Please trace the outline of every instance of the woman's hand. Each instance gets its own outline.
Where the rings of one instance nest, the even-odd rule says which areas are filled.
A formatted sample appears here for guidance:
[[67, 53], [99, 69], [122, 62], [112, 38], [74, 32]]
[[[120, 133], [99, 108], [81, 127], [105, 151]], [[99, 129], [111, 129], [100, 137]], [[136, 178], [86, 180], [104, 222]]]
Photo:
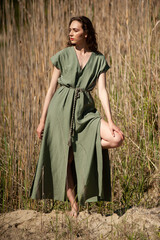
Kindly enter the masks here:
[[113, 137], [115, 136], [114, 131], [116, 131], [119, 135], [120, 133], [120, 135], [123, 141], [124, 139], [124, 135], [122, 131], [121, 131], [119, 127], [118, 127], [111, 121], [107, 124], [109, 124], [109, 126], [111, 133]]
[[42, 139], [44, 130], [44, 126], [45, 126], [44, 122], [40, 122], [37, 129], [37, 134], [39, 139]]

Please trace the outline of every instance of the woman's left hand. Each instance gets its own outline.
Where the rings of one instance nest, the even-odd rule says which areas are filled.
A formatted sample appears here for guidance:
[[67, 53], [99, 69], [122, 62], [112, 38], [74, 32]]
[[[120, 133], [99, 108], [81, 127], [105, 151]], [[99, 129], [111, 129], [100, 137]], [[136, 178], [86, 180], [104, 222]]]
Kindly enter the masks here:
[[109, 124], [109, 126], [111, 133], [113, 137], [115, 136], [114, 131], [115, 131], [120, 134], [120, 135], [123, 141], [124, 139], [124, 135], [122, 131], [121, 131], [119, 127], [118, 127], [111, 121], [107, 124]]

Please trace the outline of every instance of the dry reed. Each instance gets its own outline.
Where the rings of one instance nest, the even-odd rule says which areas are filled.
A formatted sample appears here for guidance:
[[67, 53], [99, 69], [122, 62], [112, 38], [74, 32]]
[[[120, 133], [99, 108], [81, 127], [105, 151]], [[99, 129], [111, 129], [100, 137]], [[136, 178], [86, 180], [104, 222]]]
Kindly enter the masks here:
[[[159, 100], [160, 86], [160, 69], [159, 65], [160, 51], [160, 2], [155, 0], [139, 1], [102, 0], [98, 1], [67, 0], [27, 1], [23, 0], [13, 1], [6, 0], [2, 2], [0, 11], [2, 23], [0, 37], [0, 51], [1, 57], [0, 66], [1, 86], [0, 90], [1, 98], [0, 106], [1, 110], [0, 135], [1, 144], [0, 175], [1, 179], [0, 188], [0, 203], [1, 212], [13, 209], [33, 207], [35, 203], [28, 199], [28, 195], [35, 171], [40, 147], [40, 142], [36, 134], [36, 129], [40, 118], [45, 96], [50, 82], [53, 68], [50, 57], [65, 46], [66, 42], [67, 24], [71, 16], [78, 15], [86, 15], [92, 20], [97, 32], [99, 49], [104, 54], [111, 68], [107, 73], [107, 88], [109, 92], [113, 118], [115, 122], [122, 130], [126, 137], [124, 145], [117, 149], [109, 150], [111, 162], [112, 176], [112, 193], [113, 201], [111, 205], [125, 208], [142, 203], [144, 199], [144, 193], [148, 191], [157, 178], [159, 167], [160, 123], [160, 104]], [[97, 88], [95, 88], [94, 95], [97, 107], [103, 116], [105, 116], [97, 96]], [[157, 201], [152, 202], [149, 197], [146, 206], [157, 205]]]

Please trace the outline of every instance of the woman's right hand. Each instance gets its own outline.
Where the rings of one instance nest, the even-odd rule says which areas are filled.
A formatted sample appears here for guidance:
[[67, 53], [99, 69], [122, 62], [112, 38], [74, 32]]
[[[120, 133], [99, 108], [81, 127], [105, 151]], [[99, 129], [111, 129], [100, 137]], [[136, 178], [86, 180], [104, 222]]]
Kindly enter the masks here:
[[44, 129], [45, 124], [42, 122], [40, 122], [37, 129], [37, 134], [39, 139], [42, 139], [43, 135]]

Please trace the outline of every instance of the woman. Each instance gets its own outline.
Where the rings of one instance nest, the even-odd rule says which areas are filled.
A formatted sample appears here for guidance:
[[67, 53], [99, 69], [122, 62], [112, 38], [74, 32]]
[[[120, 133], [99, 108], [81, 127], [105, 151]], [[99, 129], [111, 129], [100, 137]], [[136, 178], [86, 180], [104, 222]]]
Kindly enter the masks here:
[[[123, 143], [124, 136], [121, 130], [114, 124], [112, 119], [108, 95], [106, 88], [106, 82], [105, 73], [109, 68], [104, 56], [98, 50], [95, 34], [95, 31], [91, 22], [86, 16], [72, 17], [69, 24], [69, 38], [67, 47], [51, 57], [54, 69], [49, 89], [45, 99], [42, 115], [37, 130], [38, 137], [42, 140], [40, 155], [37, 165], [35, 177], [32, 186], [30, 196], [34, 199], [50, 198], [56, 200], [65, 200], [67, 196], [71, 204], [71, 208], [70, 215], [77, 217], [78, 213], [78, 203], [83, 204], [89, 202], [101, 200], [105, 200], [109, 201], [111, 194], [108, 149], [118, 147]], [[98, 88], [99, 96], [107, 118], [108, 122], [102, 119], [96, 108], [90, 92], [96, 86], [96, 81], [98, 81]], [[57, 89], [57, 83], [61, 86]]]

